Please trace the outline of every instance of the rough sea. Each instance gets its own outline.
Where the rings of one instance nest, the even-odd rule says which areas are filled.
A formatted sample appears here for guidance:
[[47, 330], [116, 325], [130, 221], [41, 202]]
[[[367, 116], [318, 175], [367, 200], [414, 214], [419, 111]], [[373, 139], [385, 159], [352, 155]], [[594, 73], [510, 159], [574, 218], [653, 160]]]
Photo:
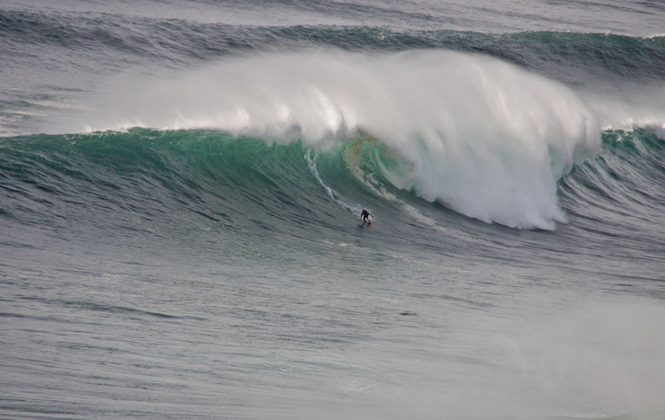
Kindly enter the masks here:
[[[656, 0], [474, 0], [250, 0], [0, 0], [0, 418], [63, 419], [118, 418], [172, 419], [665, 419], [665, 2]], [[371, 229], [359, 223], [362, 208], [375, 216]]]

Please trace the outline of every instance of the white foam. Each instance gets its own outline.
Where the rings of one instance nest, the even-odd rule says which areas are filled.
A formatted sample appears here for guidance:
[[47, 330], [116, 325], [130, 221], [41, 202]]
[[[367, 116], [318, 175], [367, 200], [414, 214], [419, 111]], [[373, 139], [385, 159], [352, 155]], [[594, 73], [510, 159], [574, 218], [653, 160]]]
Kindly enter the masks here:
[[556, 200], [557, 179], [572, 165], [577, 152], [594, 149], [599, 143], [599, 132], [593, 118], [573, 92], [562, 85], [496, 59], [483, 56], [445, 51], [417, 51], [387, 54], [365, 54], [334, 51], [309, 51], [293, 53], [267, 54], [228, 59], [206, 68], [155, 81], [123, 82], [104, 102], [96, 104], [99, 114], [86, 117], [85, 126], [95, 130], [142, 126], [161, 129], [219, 129], [285, 143], [301, 139], [310, 147], [327, 148], [332, 143], [353, 137], [361, 129], [382, 141], [413, 169], [408, 173], [387, 175], [397, 187], [414, 190], [423, 199], [440, 202], [468, 216], [513, 227], [553, 229], [556, 222], [566, 220]]

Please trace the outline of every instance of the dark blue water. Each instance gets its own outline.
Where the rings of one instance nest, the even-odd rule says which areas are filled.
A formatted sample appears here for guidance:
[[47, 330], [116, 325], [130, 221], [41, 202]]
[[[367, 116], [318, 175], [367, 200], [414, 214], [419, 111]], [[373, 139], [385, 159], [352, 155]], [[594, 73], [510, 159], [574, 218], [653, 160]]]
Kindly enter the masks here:
[[[665, 416], [665, 304], [665, 112], [665, 7], [659, 2], [409, 2], [86, 2], [61, 0], [49, 3], [9, 0], [0, 7], [0, 418], [294, 418], [653, 419]], [[363, 207], [375, 216], [371, 229], [358, 223]]]

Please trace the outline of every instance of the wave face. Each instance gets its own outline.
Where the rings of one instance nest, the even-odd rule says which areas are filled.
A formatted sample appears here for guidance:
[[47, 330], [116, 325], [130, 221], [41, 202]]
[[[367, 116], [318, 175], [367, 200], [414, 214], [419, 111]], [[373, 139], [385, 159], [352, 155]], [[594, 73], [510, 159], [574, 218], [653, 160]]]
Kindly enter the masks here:
[[[377, 208], [394, 208], [400, 219], [432, 226], [437, 223], [425, 215], [431, 212], [417, 186], [411, 192], [401, 182], [418, 178], [421, 174], [414, 175], [414, 163], [399, 152], [367, 134], [361, 133], [324, 148], [308, 146], [306, 142], [268, 145], [260, 138], [197, 130], [171, 131], [133, 129], [126, 132], [103, 132], [74, 135], [48, 135], [6, 138], [0, 142], [3, 189], [6, 195], [1, 210], [3, 217], [27, 224], [44, 224], [51, 229], [65, 229], [73, 223], [111, 224], [108, 220], [122, 220], [132, 213], [161, 224], [172, 223], [186, 211], [238, 230], [246, 221], [250, 210], [259, 212], [250, 221], [263, 224], [274, 230], [293, 228], [307, 230], [319, 223], [328, 226], [338, 223], [319, 216], [331, 214], [342, 223], [366, 205]], [[629, 131], [604, 131], [599, 155], [577, 166], [554, 186], [564, 204], [564, 211], [585, 222], [608, 223], [607, 219], [594, 217], [596, 211], [606, 212], [617, 229], [636, 230], [640, 222], [654, 220], [665, 206], [665, 198], [658, 187], [665, 173], [662, 163], [664, 142], [647, 130]], [[655, 229], [652, 243], [662, 242], [661, 230]], [[621, 206], [634, 206], [635, 213], [621, 212]], [[544, 159], [547, 174], [552, 174], [549, 159]], [[442, 182], [435, 179], [428, 182], [438, 186]], [[501, 175], [484, 173], [492, 179]], [[422, 161], [420, 165], [432, 165], [431, 161]], [[501, 188], [500, 183], [486, 188]]]

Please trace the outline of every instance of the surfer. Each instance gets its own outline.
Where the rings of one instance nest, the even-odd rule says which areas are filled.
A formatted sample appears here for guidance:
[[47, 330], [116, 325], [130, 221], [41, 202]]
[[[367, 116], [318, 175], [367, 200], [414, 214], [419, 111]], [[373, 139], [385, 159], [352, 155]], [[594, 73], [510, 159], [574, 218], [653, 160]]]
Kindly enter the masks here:
[[366, 226], [370, 226], [372, 225], [371, 216], [369, 212], [365, 209], [362, 209], [360, 217], [362, 221], [362, 223], [368, 225]]

